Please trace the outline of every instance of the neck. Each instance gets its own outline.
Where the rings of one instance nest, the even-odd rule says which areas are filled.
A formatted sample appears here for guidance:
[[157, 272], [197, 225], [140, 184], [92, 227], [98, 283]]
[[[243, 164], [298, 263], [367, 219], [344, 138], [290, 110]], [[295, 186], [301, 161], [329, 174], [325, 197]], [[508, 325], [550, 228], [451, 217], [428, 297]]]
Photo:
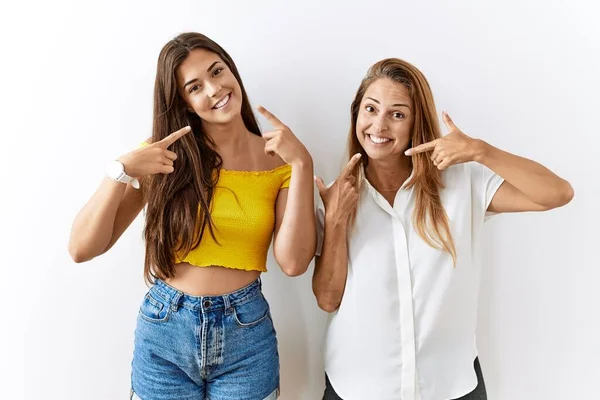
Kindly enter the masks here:
[[203, 128], [208, 136], [214, 141], [216, 149], [220, 154], [232, 152], [237, 152], [247, 146], [249, 135], [254, 135], [246, 127], [241, 116], [226, 124], [212, 124], [204, 123]]
[[366, 169], [366, 177], [374, 188], [380, 192], [396, 192], [402, 185], [410, 175], [412, 168], [411, 158], [402, 155], [400, 158], [396, 157], [388, 160], [379, 160], [369, 159], [368, 165]]

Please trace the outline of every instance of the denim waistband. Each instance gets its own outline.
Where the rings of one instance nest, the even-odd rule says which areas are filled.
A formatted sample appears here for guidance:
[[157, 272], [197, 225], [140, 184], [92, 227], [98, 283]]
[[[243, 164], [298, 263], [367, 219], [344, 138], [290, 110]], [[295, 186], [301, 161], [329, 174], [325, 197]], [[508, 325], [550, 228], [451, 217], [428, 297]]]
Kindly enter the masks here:
[[215, 296], [194, 296], [186, 294], [169, 285], [158, 278], [150, 290], [151, 293], [158, 296], [167, 302], [171, 304], [171, 308], [175, 311], [181, 306], [193, 310], [213, 311], [220, 309], [227, 309], [232, 306], [241, 305], [261, 293], [262, 284], [260, 278], [248, 285], [233, 292]]

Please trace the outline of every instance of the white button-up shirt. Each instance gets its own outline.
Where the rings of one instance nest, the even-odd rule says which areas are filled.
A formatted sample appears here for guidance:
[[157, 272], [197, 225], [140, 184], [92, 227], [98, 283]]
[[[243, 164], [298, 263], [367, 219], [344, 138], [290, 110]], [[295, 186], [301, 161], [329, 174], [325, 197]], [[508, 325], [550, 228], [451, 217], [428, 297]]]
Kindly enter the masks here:
[[[475, 335], [480, 277], [479, 246], [487, 208], [503, 179], [484, 166], [475, 162], [453, 166], [444, 171], [442, 176], [445, 187], [439, 194], [448, 217], [457, 255], [456, 268], [449, 253], [430, 247], [417, 233], [412, 222], [416, 196], [413, 189], [397, 191], [393, 207], [365, 179], [358, 206], [355, 226], [349, 236], [347, 278], [344, 295], [339, 309], [330, 315], [325, 342], [325, 369], [336, 392], [345, 400], [444, 400], [458, 398], [474, 390], [477, 384], [473, 363], [477, 355]], [[321, 252], [324, 224], [324, 212], [321, 205], [318, 210], [319, 242], [317, 254]]]

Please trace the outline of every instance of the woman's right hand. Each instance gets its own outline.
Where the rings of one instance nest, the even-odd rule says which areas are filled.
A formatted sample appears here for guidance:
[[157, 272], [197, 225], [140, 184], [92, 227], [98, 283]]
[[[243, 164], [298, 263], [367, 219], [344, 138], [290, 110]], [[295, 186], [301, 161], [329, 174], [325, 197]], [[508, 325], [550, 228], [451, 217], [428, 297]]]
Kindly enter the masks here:
[[161, 173], [168, 174], [174, 172], [174, 161], [177, 157], [176, 153], [167, 149], [172, 144], [191, 131], [191, 126], [186, 126], [161, 140], [130, 152], [118, 158], [118, 159], [124, 166], [125, 173], [134, 178], [142, 178], [148, 175]]
[[359, 196], [356, 186], [356, 178], [352, 173], [360, 161], [361, 154], [357, 153], [351, 158], [341, 174], [329, 188], [325, 186], [323, 180], [319, 177], [315, 177], [315, 182], [322, 200], [325, 207], [326, 215], [343, 219], [348, 218], [357, 206]]

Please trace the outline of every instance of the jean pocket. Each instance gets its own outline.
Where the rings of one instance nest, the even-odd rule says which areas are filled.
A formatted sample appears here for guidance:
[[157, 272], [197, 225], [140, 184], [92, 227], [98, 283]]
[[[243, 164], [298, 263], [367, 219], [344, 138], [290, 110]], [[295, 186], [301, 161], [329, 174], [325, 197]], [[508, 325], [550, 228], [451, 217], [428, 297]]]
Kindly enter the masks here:
[[238, 326], [246, 328], [255, 326], [266, 320], [269, 316], [269, 305], [261, 292], [259, 295], [255, 296], [250, 300], [242, 304], [235, 306], [233, 314], [235, 321]]
[[160, 323], [168, 321], [170, 313], [170, 307], [162, 301], [158, 300], [149, 292], [145, 296], [139, 311], [139, 316], [143, 319], [147, 321], [156, 323]]

